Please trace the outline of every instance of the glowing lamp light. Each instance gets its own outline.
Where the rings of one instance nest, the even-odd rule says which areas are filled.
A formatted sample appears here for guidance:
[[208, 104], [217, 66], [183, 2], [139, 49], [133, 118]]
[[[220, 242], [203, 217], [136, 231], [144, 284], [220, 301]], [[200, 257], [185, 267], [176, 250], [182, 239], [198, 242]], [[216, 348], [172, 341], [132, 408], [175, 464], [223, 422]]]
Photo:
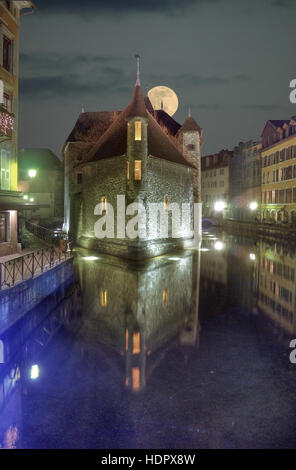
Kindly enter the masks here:
[[33, 365], [31, 368], [30, 372], [30, 376], [31, 380], [35, 380], [38, 379], [40, 374], [39, 367], [38, 365]]
[[29, 200], [30, 202], [34, 202], [34, 198], [30, 198]]
[[249, 260], [255, 261], [256, 259], [256, 255], [254, 253], [250, 253], [249, 258], [251, 259]]
[[254, 201], [255, 202], [251, 202], [249, 205], [250, 210], [253, 211], [257, 210], [258, 206], [258, 203]]
[[223, 250], [225, 246], [224, 243], [220, 242], [222, 241], [217, 241], [214, 245], [215, 250], [217, 251], [221, 251]]
[[37, 175], [37, 170], [33, 169], [30, 169], [28, 172], [29, 177], [31, 178], [35, 178]]
[[28, 195], [24, 195], [23, 199], [26, 200], [30, 199], [29, 198]]
[[223, 201], [219, 201], [215, 202], [214, 206], [214, 210], [217, 212], [223, 212], [223, 211], [225, 208], [225, 202]]

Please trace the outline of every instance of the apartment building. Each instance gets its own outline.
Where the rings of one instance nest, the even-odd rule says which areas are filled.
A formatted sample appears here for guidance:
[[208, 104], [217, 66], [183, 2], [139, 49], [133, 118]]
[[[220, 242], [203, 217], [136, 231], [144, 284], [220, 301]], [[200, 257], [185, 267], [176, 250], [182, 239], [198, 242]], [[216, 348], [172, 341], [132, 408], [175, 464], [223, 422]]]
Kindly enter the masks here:
[[267, 121], [262, 134], [262, 152], [261, 156], [262, 164], [262, 201], [261, 212], [262, 220], [267, 223], [296, 225], [296, 115], [287, 120], [271, 120]]
[[34, 6], [31, 1], [1, 1], [0, 4], [0, 256], [5, 256], [17, 252], [18, 237], [17, 233], [18, 215], [18, 210], [22, 207], [23, 203], [21, 195], [18, 191], [17, 147], [18, 143], [18, 90], [19, 68], [19, 40], [20, 20], [22, 15], [33, 12]]
[[229, 170], [229, 176], [231, 183], [229, 190], [230, 200], [229, 213], [229, 217], [238, 220], [249, 221], [260, 220], [261, 192], [261, 150], [262, 146], [261, 141], [251, 141], [245, 142], [240, 142], [234, 149], [234, 153], [233, 157], [230, 161]]
[[202, 193], [203, 213], [203, 217], [212, 217], [218, 214], [217, 212], [225, 216], [227, 212], [229, 203], [229, 162], [233, 155], [233, 152], [228, 150], [221, 150], [219, 153], [206, 156], [201, 159], [201, 183]]

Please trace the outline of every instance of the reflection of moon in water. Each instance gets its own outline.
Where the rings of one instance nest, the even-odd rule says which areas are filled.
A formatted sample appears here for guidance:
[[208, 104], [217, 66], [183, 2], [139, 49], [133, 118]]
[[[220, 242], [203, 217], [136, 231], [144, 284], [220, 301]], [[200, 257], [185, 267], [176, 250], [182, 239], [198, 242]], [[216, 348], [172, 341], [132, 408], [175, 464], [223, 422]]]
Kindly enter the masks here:
[[163, 104], [163, 110], [172, 117], [176, 113], [179, 104], [177, 95], [173, 90], [165, 86], [158, 86], [153, 88], [148, 92], [148, 96], [154, 109], [158, 110], [162, 109], [162, 102]]

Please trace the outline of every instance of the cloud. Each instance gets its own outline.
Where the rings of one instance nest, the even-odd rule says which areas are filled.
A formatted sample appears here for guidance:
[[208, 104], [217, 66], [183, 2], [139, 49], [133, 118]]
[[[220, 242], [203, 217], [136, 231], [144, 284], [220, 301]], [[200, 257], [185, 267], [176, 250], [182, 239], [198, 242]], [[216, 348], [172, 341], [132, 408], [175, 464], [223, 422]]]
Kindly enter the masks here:
[[295, 0], [273, 0], [271, 3], [272, 6], [280, 8], [291, 8], [295, 7]]
[[[20, 90], [24, 98], [33, 98], [50, 99], [56, 97], [89, 97], [98, 92], [112, 90], [120, 93], [129, 86], [131, 89], [132, 81], [125, 73], [124, 67], [111, 65], [120, 63], [120, 59], [112, 57], [96, 55], [66, 54], [65, 55], [49, 53], [45, 54], [29, 54], [23, 53], [20, 59], [20, 70], [21, 74], [20, 83]], [[36, 71], [36, 74], [32, 75], [32, 70]]]
[[271, 104], [250, 104], [246, 105], [242, 105], [241, 108], [245, 109], [263, 111], [268, 111], [277, 110], [283, 108], [279, 105]]
[[104, 14], [117, 14], [136, 12], [143, 12], [147, 13], [160, 12], [168, 14], [173, 14], [189, 8], [199, 4], [214, 3], [220, 0], [151, 0], [147, 1], [137, 0], [95, 0], [85, 0], [82, 2], [79, 0], [39, 0], [37, 5], [40, 11], [46, 13], [59, 14], [61, 13], [79, 15], [80, 17], [87, 16], [92, 16], [99, 13]]

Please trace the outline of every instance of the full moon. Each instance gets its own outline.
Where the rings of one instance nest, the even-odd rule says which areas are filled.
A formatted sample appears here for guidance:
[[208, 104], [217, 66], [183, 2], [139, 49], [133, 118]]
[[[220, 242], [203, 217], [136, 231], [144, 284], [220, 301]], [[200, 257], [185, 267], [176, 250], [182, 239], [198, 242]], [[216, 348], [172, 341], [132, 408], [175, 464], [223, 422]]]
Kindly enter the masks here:
[[179, 104], [178, 98], [175, 92], [171, 89], [165, 86], [158, 86], [151, 89], [148, 93], [148, 97], [152, 105], [155, 110], [159, 110], [163, 109], [165, 112], [171, 116], [175, 114], [178, 108]]

